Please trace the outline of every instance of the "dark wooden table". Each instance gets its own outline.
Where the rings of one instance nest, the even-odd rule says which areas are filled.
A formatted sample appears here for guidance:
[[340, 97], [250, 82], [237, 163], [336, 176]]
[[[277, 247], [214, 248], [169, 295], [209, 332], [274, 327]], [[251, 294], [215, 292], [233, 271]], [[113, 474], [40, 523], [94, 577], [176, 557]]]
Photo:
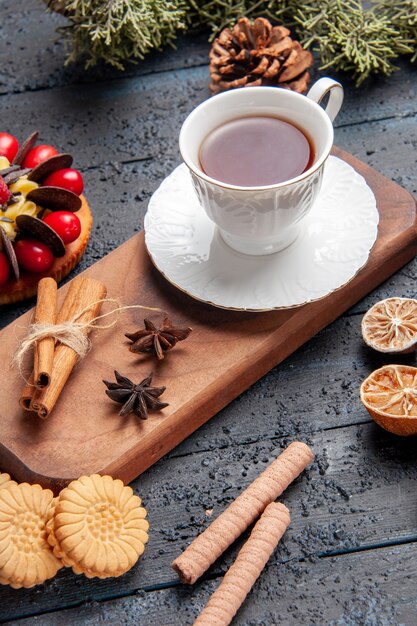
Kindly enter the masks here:
[[[54, 625], [109, 624], [134, 624], [158, 626], [191, 624], [235, 556], [242, 541], [233, 546], [193, 588], [181, 586], [170, 567], [171, 560], [207, 525], [211, 508], [214, 517], [245, 487], [288, 442], [298, 438], [311, 444], [317, 457], [312, 467], [282, 497], [292, 512], [292, 525], [233, 623], [243, 625], [392, 625], [417, 623], [417, 465], [416, 440], [396, 438], [375, 426], [357, 397], [361, 380], [372, 370], [390, 360], [365, 349], [360, 336], [360, 318], [371, 304], [390, 295], [415, 297], [417, 265], [414, 261], [276, 368], [132, 484], [148, 509], [151, 526], [150, 542], [140, 564], [120, 579], [88, 580], [65, 569], [53, 580], [34, 590], [0, 589], [0, 621], [7, 623]], [[39, 127], [42, 141], [73, 152], [84, 177], [95, 220], [91, 241], [78, 271], [87, 267], [141, 229], [149, 196], [180, 160], [177, 142], [181, 122], [194, 106], [208, 97], [207, 37], [184, 38], [176, 49], [152, 56], [124, 74], [100, 69], [88, 74], [79, 66], [63, 69], [64, 51], [53, 30], [63, 20], [46, 14], [41, 0], [27, 0], [19, 6], [10, 0], [0, 1], [0, 129], [23, 137]], [[372, 81], [358, 91], [347, 83], [344, 108], [337, 120], [336, 143], [416, 194], [417, 148], [417, 75], [406, 62], [391, 78]], [[2, 309], [0, 324], [5, 325], [34, 303]], [[401, 360], [415, 364], [414, 354]]]

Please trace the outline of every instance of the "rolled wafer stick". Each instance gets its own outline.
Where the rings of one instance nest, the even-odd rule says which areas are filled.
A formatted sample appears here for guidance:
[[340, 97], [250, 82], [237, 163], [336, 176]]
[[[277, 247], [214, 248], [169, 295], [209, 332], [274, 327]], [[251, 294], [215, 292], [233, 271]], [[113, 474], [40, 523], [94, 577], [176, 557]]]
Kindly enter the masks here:
[[270, 557], [287, 528], [290, 522], [290, 515], [288, 510], [282, 503], [271, 503], [267, 507], [259, 520], [254, 527], [250, 536], [240, 551], [235, 561], [225, 575], [219, 586], [211, 596], [206, 606], [195, 622], [193, 626], [228, 626], [242, 604]]
[[[56, 320], [57, 292], [57, 283], [53, 278], [47, 277], [40, 280], [38, 284], [37, 301], [34, 318], [34, 323], [47, 324], [55, 324]], [[34, 350], [34, 385], [39, 388], [45, 388], [49, 385], [52, 373], [55, 347], [55, 341], [53, 337], [46, 337], [36, 342]]]
[[172, 566], [184, 583], [193, 584], [240, 535], [255, 521], [268, 505], [276, 500], [288, 486], [310, 463], [314, 457], [310, 448], [302, 442], [293, 442], [265, 469], [260, 476], [256, 479], [198, 536], [182, 554], [173, 561]]
[[[71, 283], [62, 306], [58, 314], [56, 324], [76, 319], [79, 324], [87, 324], [97, 316], [101, 308], [103, 300], [106, 295], [106, 287], [95, 279], [80, 277], [74, 279]], [[46, 389], [35, 390], [30, 406], [31, 410], [36, 411], [41, 419], [46, 419], [55, 405], [65, 384], [69, 377], [78, 359], [78, 355], [76, 351], [64, 344], [59, 344], [55, 350], [53, 365], [53, 371], [50, 384]], [[90, 329], [85, 327], [86, 335]]]

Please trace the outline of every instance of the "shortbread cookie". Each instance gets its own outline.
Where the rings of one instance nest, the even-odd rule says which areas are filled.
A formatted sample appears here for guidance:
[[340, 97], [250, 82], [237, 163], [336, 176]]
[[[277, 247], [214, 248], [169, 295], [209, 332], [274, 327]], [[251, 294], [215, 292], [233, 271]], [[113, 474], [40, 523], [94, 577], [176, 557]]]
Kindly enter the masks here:
[[0, 583], [9, 585], [15, 588], [25, 587], [29, 588], [42, 583], [46, 580], [53, 577], [62, 566], [61, 562], [54, 554], [47, 540], [46, 523], [53, 498], [53, 492], [38, 485], [30, 485], [26, 483], [9, 485], [5, 488], [0, 489]]
[[14, 481], [13, 481], [8, 473], [1, 473], [0, 471], [0, 490], [5, 487], [18, 484]]
[[125, 486], [121, 480], [115, 480], [111, 477], [94, 474], [71, 482], [69, 486], [61, 491], [53, 514], [48, 523], [49, 542], [56, 556], [61, 559], [66, 566], [71, 567], [76, 574], [84, 574], [90, 578], [96, 577], [103, 578], [119, 576], [128, 571], [137, 561], [143, 552], [148, 538], [147, 532], [149, 525], [145, 518], [147, 512], [141, 505], [141, 499], [135, 495], [130, 487]]

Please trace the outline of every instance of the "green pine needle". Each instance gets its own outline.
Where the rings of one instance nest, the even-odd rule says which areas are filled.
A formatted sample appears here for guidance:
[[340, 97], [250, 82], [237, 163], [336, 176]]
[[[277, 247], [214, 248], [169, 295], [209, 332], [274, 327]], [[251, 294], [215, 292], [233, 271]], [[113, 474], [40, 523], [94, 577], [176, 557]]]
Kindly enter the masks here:
[[[372, 74], [391, 74], [396, 68], [393, 61], [401, 55], [415, 53], [417, 45], [417, 35], [414, 36], [414, 43], [410, 36], [401, 33], [396, 23], [390, 19], [385, 6], [366, 10], [360, 0], [288, 0], [282, 1], [272, 0], [269, 5], [269, 14], [293, 25], [304, 47], [312, 47], [317, 51], [321, 61], [320, 69], [325, 70], [331, 68], [351, 74], [358, 86]], [[408, 0], [408, 4], [416, 4], [417, 0]], [[384, 4], [391, 5], [388, 0]]]
[[241, 17], [256, 17], [260, 15], [264, 9], [266, 4], [265, 0], [258, 0], [256, 3], [249, 0], [209, 0], [207, 3], [202, 0], [187, 0], [188, 7], [187, 12], [187, 20], [191, 27], [200, 29], [209, 27], [212, 32], [211, 40], [220, 31], [224, 28], [231, 26]]
[[67, 16], [69, 23], [63, 30], [72, 46], [70, 62], [82, 54], [88, 68], [101, 60], [120, 69], [124, 68], [126, 62], [141, 59], [150, 51], [172, 43], [178, 31], [182, 29], [209, 28], [213, 36], [226, 26], [232, 26], [238, 18], [245, 16], [251, 18], [263, 16], [292, 27], [304, 46], [316, 49], [321, 61], [321, 69], [331, 68], [351, 74], [359, 85], [372, 74], [391, 74], [395, 68], [394, 61], [401, 55], [411, 55], [412, 60], [417, 60], [417, 0], [372, 0], [372, 9], [365, 9], [361, 0], [258, 0], [254, 2], [245, 0], [127, 0], [45, 0], [52, 9]]
[[399, 34], [399, 41], [408, 47], [412, 49], [412, 61], [417, 61], [417, 0], [373, 0], [374, 9], [378, 14], [382, 14], [386, 16], [397, 30]]
[[50, 8], [64, 14], [69, 20], [69, 26], [61, 30], [71, 42], [72, 51], [68, 58], [69, 63], [79, 56], [85, 57], [87, 69], [101, 60], [122, 70], [127, 61], [134, 62], [142, 58], [153, 49], [158, 49], [173, 42], [178, 30], [185, 28], [185, 12], [182, 0], [82, 0], [56, 1], [49, 2]]

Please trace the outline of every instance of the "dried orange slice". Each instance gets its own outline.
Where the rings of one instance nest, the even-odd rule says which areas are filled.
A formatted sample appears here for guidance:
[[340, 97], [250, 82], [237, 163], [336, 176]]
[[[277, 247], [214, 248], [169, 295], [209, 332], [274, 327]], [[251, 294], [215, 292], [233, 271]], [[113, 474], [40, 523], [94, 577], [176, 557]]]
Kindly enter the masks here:
[[395, 297], [386, 299], [379, 302], [370, 308], [363, 318], [362, 323], [362, 333], [365, 343], [369, 346], [378, 351], [388, 353], [406, 353], [415, 350], [417, 346], [417, 300], [404, 298]]
[[405, 365], [387, 365], [376, 370], [363, 381], [360, 390], [361, 400], [373, 419], [386, 430], [399, 435], [410, 435], [417, 434], [417, 368]]

